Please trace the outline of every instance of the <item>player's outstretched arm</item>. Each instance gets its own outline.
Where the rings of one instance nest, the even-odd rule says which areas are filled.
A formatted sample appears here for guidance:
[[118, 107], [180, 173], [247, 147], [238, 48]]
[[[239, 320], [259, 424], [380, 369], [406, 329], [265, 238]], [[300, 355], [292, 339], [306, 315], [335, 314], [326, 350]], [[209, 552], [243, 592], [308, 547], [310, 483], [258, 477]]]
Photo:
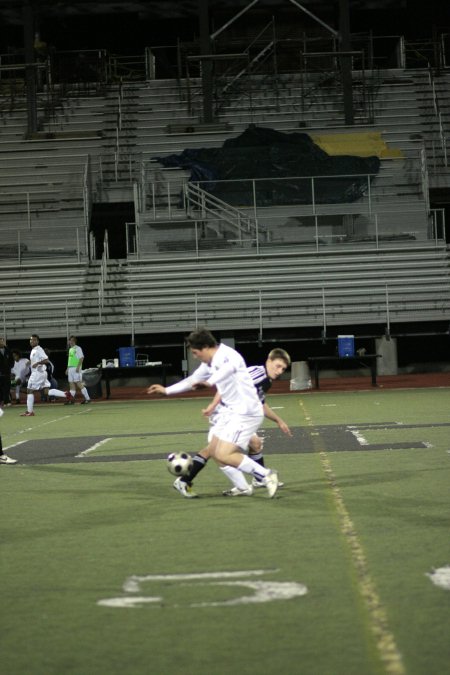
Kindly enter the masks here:
[[199, 389], [212, 387], [213, 385], [206, 381], [196, 381], [196, 382], [192, 384], [192, 389], [196, 390]]
[[214, 411], [221, 401], [221, 397], [219, 392], [216, 392], [216, 393], [213, 399], [208, 405], [207, 407], [202, 410], [202, 414], [207, 417], [210, 417]]
[[159, 394], [166, 395], [166, 388], [163, 386], [159, 384], [152, 384], [147, 390], [147, 394]]
[[282, 418], [277, 415], [270, 407], [266, 402], [263, 406], [264, 412], [264, 416], [277, 424], [283, 433], [292, 437], [292, 433], [289, 427]]

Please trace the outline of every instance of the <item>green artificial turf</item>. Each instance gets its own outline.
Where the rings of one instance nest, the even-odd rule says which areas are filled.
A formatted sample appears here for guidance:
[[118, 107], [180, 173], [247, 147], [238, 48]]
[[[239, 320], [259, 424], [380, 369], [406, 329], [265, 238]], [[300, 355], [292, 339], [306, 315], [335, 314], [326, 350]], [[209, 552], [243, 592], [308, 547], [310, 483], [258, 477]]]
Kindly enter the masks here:
[[[286, 484], [272, 501], [259, 489], [252, 498], [226, 499], [220, 493], [229, 485], [211, 461], [194, 483], [200, 499], [186, 500], [173, 490], [164, 459], [150, 459], [176, 449], [194, 452], [205, 444], [207, 424], [201, 415], [202, 399], [96, 403], [88, 407], [37, 406], [35, 418], [20, 418], [16, 410], [8, 409], [0, 422], [4, 446], [26, 441], [19, 448], [54, 439], [64, 447], [79, 438], [91, 447], [101, 438], [111, 439], [88, 454], [88, 461], [0, 466], [3, 515], [1, 524], [2, 616], [0, 673], [7, 675], [230, 675], [234, 673], [280, 675], [367, 675], [389, 672], [436, 675], [449, 672], [450, 650], [449, 592], [433, 585], [427, 575], [433, 568], [450, 564], [449, 525], [450, 484], [448, 431], [449, 389], [271, 396], [269, 402], [293, 428], [294, 438], [285, 440], [269, 421], [264, 427], [272, 432], [265, 447], [267, 465], [275, 467]], [[369, 578], [387, 622], [384, 628], [398, 650], [400, 670], [388, 670], [374, 628], [377, 618], [364, 596], [364, 586]], [[259, 581], [306, 585], [307, 594], [289, 599], [231, 605], [243, 596], [254, 597], [255, 589], [244, 584]], [[127, 607], [103, 606], [101, 602], [142, 597], [142, 603]], [[128, 455], [147, 455], [151, 458], [125, 462]], [[310, 440], [314, 451], [302, 452], [305, 439]]]

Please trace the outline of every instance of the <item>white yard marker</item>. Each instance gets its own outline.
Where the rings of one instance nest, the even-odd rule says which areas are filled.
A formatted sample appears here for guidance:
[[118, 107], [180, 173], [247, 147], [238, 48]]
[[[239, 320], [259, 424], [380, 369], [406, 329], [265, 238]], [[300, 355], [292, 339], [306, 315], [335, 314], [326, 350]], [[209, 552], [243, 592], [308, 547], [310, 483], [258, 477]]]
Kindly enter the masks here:
[[[307, 587], [303, 584], [296, 582], [253, 581], [245, 578], [280, 572], [276, 569], [273, 570], [247, 570], [227, 572], [213, 572], [147, 575], [143, 576], [133, 575], [125, 580], [122, 590], [128, 594], [142, 592], [141, 584], [145, 582], [169, 582], [172, 586], [174, 582], [178, 582], [180, 586], [197, 585], [199, 589], [203, 586], [218, 586], [241, 587], [249, 589], [254, 593], [226, 600], [193, 603], [187, 606], [195, 608], [231, 606], [243, 604], [263, 603], [279, 600], [288, 600], [306, 595], [308, 591]], [[118, 608], [133, 608], [140, 607], [145, 604], [164, 604], [163, 596], [141, 596], [128, 595], [127, 596], [104, 599], [97, 602], [99, 606]], [[178, 604], [169, 605], [174, 608], [182, 607]], [[226, 581], [226, 579], [237, 579], [232, 581]]]

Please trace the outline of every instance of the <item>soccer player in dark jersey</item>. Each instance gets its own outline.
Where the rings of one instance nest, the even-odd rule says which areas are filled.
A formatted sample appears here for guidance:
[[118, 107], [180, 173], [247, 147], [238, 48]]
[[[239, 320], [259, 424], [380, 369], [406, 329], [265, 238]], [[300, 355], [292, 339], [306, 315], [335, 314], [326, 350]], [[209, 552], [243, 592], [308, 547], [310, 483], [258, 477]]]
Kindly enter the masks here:
[[[275, 413], [265, 401], [266, 392], [270, 389], [273, 381], [281, 376], [290, 365], [291, 361], [289, 354], [284, 349], [276, 348], [270, 352], [264, 365], [248, 367], [248, 371], [262, 403], [265, 417], [276, 423], [285, 434], [292, 436], [291, 430], [281, 417]], [[185, 497], [191, 498], [197, 496], [192, 490], [192, 483], [197, 474], [205, 467], [209, 457], [209, 448], [208, 446], [193, 456], [193, 465], [188, 475], [176, 479], [173, 486]], [[265, 487], [254, 478], [249, 485], [240, 471], [236, 471], [231, 467], [222, 467], [223, 471], [235, 486], [223, 492], [224, 496], [251, 496], [254, 488]], [[248, 448], [249, 456], [260, 465], [264, 467], [263, 446], [263, 439], [256, 432], [251, 438]], [[211, 403], [203, 410], [203, 414], [209, 418], [212, 432], [217, 417], [221, 414], [221, 406], [220, 395], [216, 395]], [[210, 440], [211, 432], [207, 440]]]

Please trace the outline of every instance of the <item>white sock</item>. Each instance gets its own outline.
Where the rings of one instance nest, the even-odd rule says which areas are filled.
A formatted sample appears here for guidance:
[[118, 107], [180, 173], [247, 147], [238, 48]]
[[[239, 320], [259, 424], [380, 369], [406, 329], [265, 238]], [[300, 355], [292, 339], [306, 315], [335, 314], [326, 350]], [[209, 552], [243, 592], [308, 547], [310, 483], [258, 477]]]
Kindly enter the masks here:
[[81, 392], [85, 399], [86, 400], [90, 400], [90, 398], [86, 387], [83, 387], [83, 389], [81, 389]]
[[75, 399], [76, 395], [76, 390], [72, 390], [72, 388], [69, 392], [71, 396], [71, 397]]
[[251, 474], [254, 477], [261, 481], [263, 478], [269, 474], [269, 469], [263, 467], [249, 457], [245, 455], [238, 467], [239, 470], [245, 473]]
[[49, 393], [49, 396], [53, 396], [62, 398], [66, 398], [66, 394], [62, 390], [54, 389], [50, 389], [48, 393]]
[[231, 481], [234, 486], [240, 490], [245, 490], [249, 488], [249, 485], [243, 473], [238, 469], [234, 467], [228, 466], [221, 466], [220, 469], [227, 477]]
[[29, 412], [33, 412], [34, 402], [34, 394], [28, 394], [27, 397], [27, 411]]
[[17, 385], [15, 391], [15, 396], [16, 400], [19, 400], [20, 398], [20, 385]]

